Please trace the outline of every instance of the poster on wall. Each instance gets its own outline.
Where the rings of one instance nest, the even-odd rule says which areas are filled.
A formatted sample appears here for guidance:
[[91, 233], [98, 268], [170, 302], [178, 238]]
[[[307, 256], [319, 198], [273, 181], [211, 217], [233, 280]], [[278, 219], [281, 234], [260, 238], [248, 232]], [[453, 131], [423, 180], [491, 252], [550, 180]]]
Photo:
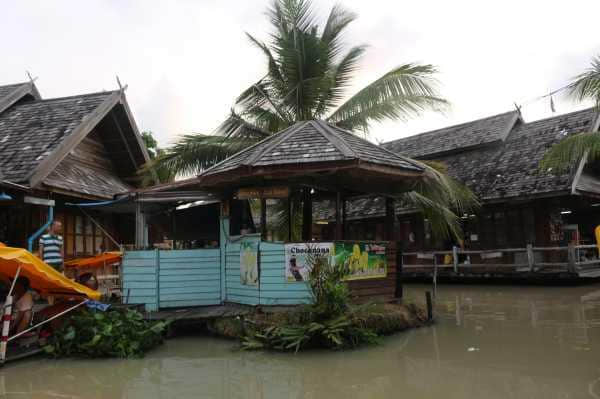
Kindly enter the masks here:
[[294, 243], [285, 245], [285, 276], [286, 282], [300, 282], [308, 280], [311, 267], [310, 262], [311, 256], [318, 256], [324, 262], [329, 265], [331, 261], [334, 248], [334, 243]]
[[338, 266], [343, 265], [348, 267], [350, 274], [344, 280], [352, 280], [387, 277], [387, 266], [386, 247], [385, 243], [367, 243], [335, 242], [334, 263]]
[[258, 270], [258, 242], [242, 242], [240, 248], [240, 281], [242, 285], [258, 286], [259, 275]]

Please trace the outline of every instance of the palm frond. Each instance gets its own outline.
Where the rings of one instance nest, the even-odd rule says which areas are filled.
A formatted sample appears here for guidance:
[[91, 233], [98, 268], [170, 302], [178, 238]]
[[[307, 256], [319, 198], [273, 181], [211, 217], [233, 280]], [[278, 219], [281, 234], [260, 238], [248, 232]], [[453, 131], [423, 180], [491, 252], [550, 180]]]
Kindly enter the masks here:
[[256, 143], [259, 140], [248, 137], [243, 138], [237, 137], [229, 137], [194, 134], [192, 135], [184, 135], [171, 147], [165, 149], [163, 153], [147, 164], [142, 168], [142, 173], [149, 170], [154, 169], [160, 170], [164, 168], [174, 175], [191, 175], [198, 174], [203, 170], [244, 149]]
[[587, 152], [587, 161], [593, 162], [600, 159], [600, 134], [593, 132], [587, 133], [581, 133], [564, 139], [550, 148], [545, 154], [540, 163], [540, 169], [544, 172], [554, 174], [568, 172], [578, 165], [579, 162]]
[[359, 129], [367, 132], [369, 124], [374, 121], [381, 121], [385, 119], [404, 120], [417, 115], [428, 109], [440, 110], [449, 104], [437, 94], [436, 82], [433, 76], [438, 71], [431, 65], [420, 65], [411, 63], [403, 65], [394, 69], [361, 90], [338, 108], [328, 119], [331, 122], [348, 129]]
[[591, 66], [584, 72], [574, 78], [568, 87], [570, 95], [580, 101], [591, 99], [596, 102], [596, 106], [600, 106], [600, 56], [597, 56], [592, 59]]

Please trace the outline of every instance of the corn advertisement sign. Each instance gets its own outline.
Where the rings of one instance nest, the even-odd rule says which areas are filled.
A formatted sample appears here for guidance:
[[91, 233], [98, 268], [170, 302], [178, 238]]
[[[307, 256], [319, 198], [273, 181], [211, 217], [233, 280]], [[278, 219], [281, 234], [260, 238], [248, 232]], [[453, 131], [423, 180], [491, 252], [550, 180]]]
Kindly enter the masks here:
[[242, 242], [240, 248], [240, 281], [242, 285], [247, 285], [258, 286], [259, 273], [258, 272], [258, 242]]
[[334, 261], [337, 266], [343, 265], [348, 268], [350, 273], [345, 280], [352, 280], [387, 277], [387, 268], [386, 247], [384, 243], [359, 243], [335, 242]]

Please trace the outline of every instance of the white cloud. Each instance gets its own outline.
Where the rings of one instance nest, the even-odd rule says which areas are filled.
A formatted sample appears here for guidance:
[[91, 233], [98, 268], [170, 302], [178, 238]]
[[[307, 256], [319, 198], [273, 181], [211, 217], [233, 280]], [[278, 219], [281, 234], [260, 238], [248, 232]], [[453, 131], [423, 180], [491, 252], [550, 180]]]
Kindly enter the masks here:
[[[265, 67], [260, 52], [246, 42], [245, 30], [267, 39], [268, 22], [264, 15], [267, 1], [21, 1], [4, 4], [0, 33], [5, 39], [1, 44], [3, 60], [0, 66], [0, 83], [23, 81], [27, 69], [39, 77], [38, 84], [44, 98], [116, 88], [115, 74], [128, 84], [128, 97], [140, 128], [154, 130], [161, 144], [168, 144], [181, 132], [211, 132], [226, 115], [236, 95], [248, 85], [263, 75]], [[368, 43], [370, 47], [356, 82], [355, 89], [375, 79], [391, 67], [410, 61], [433, 63], [439, 67], [442, 94], [454, 104], [448, 115], [429, 114], [407, 123], [389, 122], [373, 127], [371, 139], [388, 140], [513, 109], [513, 102], [522, 103], [563, 85], [567, 80], [587, 66], [591, 57], [600, 52], [595, 18], [600, 14], [600, 3], [586, 0], [558, 1], [509, 0], [498, 2], [460, 0], [415, 2], [346, 0], [343, 5], [359, 14], [359, 19], [350, 28], [346, 38], [349, 43]], [[550, 112], [547, 100], [523, 107], [526, 120], [548, 116]], [[583, 106], [556, 97], [557, 111], [566, 112]], [[330, 0], [319, 0], [316, 7], [325, 14], [335, 2]]]

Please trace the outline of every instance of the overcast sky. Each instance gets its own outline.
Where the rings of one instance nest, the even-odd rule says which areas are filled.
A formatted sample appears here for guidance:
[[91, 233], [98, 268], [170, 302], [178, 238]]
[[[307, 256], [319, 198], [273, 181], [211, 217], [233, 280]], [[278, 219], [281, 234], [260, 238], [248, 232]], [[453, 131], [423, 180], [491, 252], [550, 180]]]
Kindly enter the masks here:
[[[0, 84], [24, 81], [26, 69], [39, 78], [36, 83], [44, 99], [117, 88], [115, 74], [128, 85], [127, 96], [140, 129], [154, 131], [162, 146], [173, 142], [178, 134], [194, 132], [210, 133], [226, 116], [236, 96], [246, 87], [264, 75], [266, 66], [260, 52], [246, 41], [244, 31], [266, 39], [269, 26], [264, 14], [269, 0], [128, 1], [124, 0], [30, 1], [3, 2], [0, 29], [1, 43]], [[370, 140], [385, 141], [514, 109], [514, 102], [523, 103], [564, 85], [569, 78], [587, 68], [592, 57], [600, 53], [599, 0], [522, 0], [484, 1], [451, 0], [421, 1], [346, 0], [341, 2], [346, 8], [357, 13], [360, 18], [347, 30], [346, 41], [353, 44], [370, 44], [369, 49], [355, 81], [354, 91], [377, 78], [391, 68], [406, 62], [432, 63], [439, 68], [440, 91], [453, 105], [446, 115], [427, 114], [408, 122], [391, 122], [373, 127]], [[522, 107], [526, 121], [552, 116], [546, 99]], [[558, 114], [585, 107], [558, 96], [555, 101]], [[315, 4], [323, 18], [335, 1], [319, 0]]]

